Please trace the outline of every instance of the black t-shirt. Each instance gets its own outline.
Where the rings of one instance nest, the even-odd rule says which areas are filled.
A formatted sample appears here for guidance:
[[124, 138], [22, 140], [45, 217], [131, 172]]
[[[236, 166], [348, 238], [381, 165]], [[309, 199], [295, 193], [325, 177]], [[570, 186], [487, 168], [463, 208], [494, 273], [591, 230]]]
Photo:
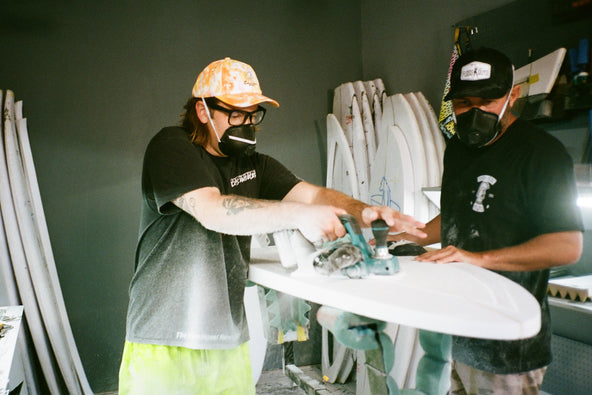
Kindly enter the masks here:
[[[178, 127], [168, 127], [160, 131], [150, 142], [145, 153], [142, 180], [143, 208], [140, 234], [144, 234], [153, 223], [164, 215], [184, 212], [173, 204], [173, 200], [188, 192], [199, 188], [213, 186], [218, 188], [222, 194], [229, 194], [247, 197], [274, 200], [281, 200], [300, 180], [276, 160], [266, 155], [256, 152], [252, 155], [239, 157], [219, 157], [211, 155], [202, 147], [191, 144], [186, 131]], [[238, 236], [244, 257], [248, 261], [248, 246], [250, 242], [250, 236]]]
[[222, 234], [205, 228], [193, 217], [170, 202], [190, 191], [204, 187], [217, 187], [222, 193], [262, 199], [281, 200], [300, 180], [273, 158], [259, 153], [240, 158], [232, 157], [224, 158], [212, 156], [202, 147], [192, 144], [186, 131], [176, 126], [162, 129], [150, 142], [145, 153], [142, 180], [143, 199], [140, 235], [136, 252], [136, 268], [130, 289], [126, 340], [133, 342], [178, 346], [196, 349], [210, 349], [233, 348], [248, 340], [248, 329], [243, 308], [243, 298], [249, 258], [250, 237]]
[[[561, 143], [544, 131], [525, 121], [516, 120], [495, 144], [479, 149], [467, 148], [457, 137], [450, 140], [445, 152], [441, 202], [441, 234], [442, 246], [452, 245], [473, 252], [484, 251], [517, 245], [543, 234], [583, 229], [579, 210], [576, 205], [577, 195], [572, 160]], [[533, 294], [541, 305], [542, 315], [541, 332], [533, 338], [515, 341], [495, 341], [455, 337], [453, 343], [453, 358], [481, 370], [502, 374], [531, 370], [548, 365], [551, 361], [550, 338], [551, 334], [546, 293], [549, 274], [548, 270], [525, 272], [497, 272], [502, 275], [520, 284]]]

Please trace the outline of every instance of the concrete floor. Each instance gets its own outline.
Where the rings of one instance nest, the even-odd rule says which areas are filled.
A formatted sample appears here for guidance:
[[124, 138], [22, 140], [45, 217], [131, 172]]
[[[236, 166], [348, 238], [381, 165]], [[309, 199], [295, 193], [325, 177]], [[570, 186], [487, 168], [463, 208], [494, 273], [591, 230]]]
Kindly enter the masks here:
[[271, 395], [295, 394], [300, 395], [355, 395], [356, 391], [356, 384], [353, 379], [344, 384], [329, 384], [321, 379], [322, 373], [319, 365], [302, 366], [298, 367], [294, 365], [286, 365], [285, 371], [281, 370], [276, 370], [264, 371], [261, 375], [256, 387], [258, 395], [262, 395], [266, 394]]
[[[281, 370], [277, 370], [263, 371], [256, 386], [256, 391], [257, 395], [308, 395], [305, 391], [292, 382], [290, 378]], [[118, 395], [117, 391], [107, 392], [95, 395]]]
[[263, 395], [281, 395], [285, 394], [296, 395], [306, 395], [305, 391], [299, 387], [281, 370], [275, 370], [263, 371], [256, 386], [256, 393]]

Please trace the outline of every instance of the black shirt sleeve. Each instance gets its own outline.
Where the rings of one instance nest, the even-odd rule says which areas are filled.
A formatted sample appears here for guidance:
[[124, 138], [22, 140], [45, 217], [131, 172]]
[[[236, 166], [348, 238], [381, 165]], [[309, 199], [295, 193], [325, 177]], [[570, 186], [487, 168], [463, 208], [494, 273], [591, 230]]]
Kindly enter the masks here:
[[154, 209], [162, 214], [171, 209], [171, 201], [192, 190], [207, 186], [215, 185], [212, 175], [205, 172], [203, 164], [204, 156], [203, 150], [197, 147], [190, 142], [186, 132], [180, 128], [171, 127], [161, 130], [149, 143], [145, 154], [143, 167], [142, 186], [145, 198], [153, 201]]

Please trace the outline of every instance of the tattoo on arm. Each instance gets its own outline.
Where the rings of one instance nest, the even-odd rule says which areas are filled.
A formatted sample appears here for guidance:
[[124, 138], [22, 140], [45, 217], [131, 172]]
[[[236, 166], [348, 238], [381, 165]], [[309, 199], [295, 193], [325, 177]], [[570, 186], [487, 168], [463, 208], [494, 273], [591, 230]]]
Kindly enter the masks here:
[[227, 211], [227, 215], [235, 215], [245, 210], [250, 209], [254, 209], [261, 208], [262, 204], [255, 200], [243, 197], [237, 196], [228, 196], [223, 201], [223, 205]]
[[195, 213], [196, 205], [195, 198], [191, 197], [186, 198], [182, 196], [176, 199], [175, 202], [180, 208], [189, 213], [195, 216], [196, 212]]
[[[223, 198], [222, 205], [226, 210], [226, 215], [235, 215], [245, 210], [261, 208], [263, 204], [257, 200], [245, 197], [232, 195]], [[197, 214], [197, 200], [193, 197], [183, 197], [183, 196], [176, 199], [174, 203], [182, 209], [195, 217]]]

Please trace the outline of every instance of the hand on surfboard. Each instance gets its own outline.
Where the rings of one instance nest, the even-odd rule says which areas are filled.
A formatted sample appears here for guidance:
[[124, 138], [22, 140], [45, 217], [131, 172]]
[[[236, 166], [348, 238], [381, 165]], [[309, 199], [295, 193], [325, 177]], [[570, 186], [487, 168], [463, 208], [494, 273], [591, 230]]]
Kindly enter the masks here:
[[480, 267], [479, 262], [481, 258], [481, 254], [467, 251], [453, 246], [444, 247], [446, 248], [430, 251], [429, 251], [415, 258], [415, 260], [419, 261], [439, 263], [462, 262], [473, 264]]
[[425, 224], [416, 220], [412, 217], [404, 214], [389, 207], [383, 206], [371, 206], [366, 208], [362, 212], [362, 219], [366, 225], [370, 225], [376, 219], [382, 218], [390, 228], [389, 231], [394, 232], [405, 232], [408, 234], [421, 238], [427, 237], [427, 234], [421, 230], [425, 227]]

